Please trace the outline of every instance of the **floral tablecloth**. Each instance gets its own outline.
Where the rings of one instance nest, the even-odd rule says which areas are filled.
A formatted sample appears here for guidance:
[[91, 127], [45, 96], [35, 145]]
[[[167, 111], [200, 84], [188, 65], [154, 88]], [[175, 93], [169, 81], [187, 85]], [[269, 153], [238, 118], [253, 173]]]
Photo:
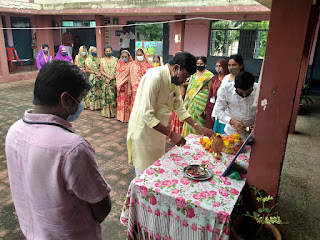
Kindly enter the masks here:
[[[208, 152], [203, 149], [199, 142], [200, 136], [190, 135], [186, 138], [187, 142], [183, 147], [174, 147], [140, 175], [131, 182], [120, 218], [121, 223], [127, 227], [127, 234], [129, 239], [137, 239], [147, 233], [146, 239], [150, 238], [158, 240], [163, 239], [186, 240], [202, 240], [206, 239], [223, 240], [229, 239], [230, 229], [229, 217], [245, 184], [246, 175], [241, 175], [242, 180], [240, 181], [221, 176], [223, 172], [234, 156], [223, 153], [222, 158], [217, 160]], [[190, 164], [200, 164], [202, 163], [209, 164], [209, 168], [214, 172], [213, 178], [207, 181], [200, 181], [190, 180], [184, 177], [183, 172], [184, 167]], [[243, 167], [248, 168], [251, 149], [248, 145], [245, 151], [238, 157], [237, 163]], [[138, 232], [138, 229], [142, 229], [144, 233]]]

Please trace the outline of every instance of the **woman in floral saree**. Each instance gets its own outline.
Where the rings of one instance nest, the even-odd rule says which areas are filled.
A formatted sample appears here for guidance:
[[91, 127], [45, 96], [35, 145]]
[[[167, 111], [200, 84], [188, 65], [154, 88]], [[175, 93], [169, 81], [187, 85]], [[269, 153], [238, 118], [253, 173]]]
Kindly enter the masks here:
[[117, 119], [122, 122], [128, 122], [130, 117], [131, 103], [131, 93], [130, 72], [130, 68], [133, 61], [133, 60], [128, 50], [124, 50], [121, 52], [120, 59], [117, 65], [116, 74], [117, 96]]
[[75, 65], [76, 65], [81, 69], [79, 70], [83, 70], [81, 71], [86, 74], [87, 73], [85, 67], [85, 62], [87, 58], [88, 53], [87, 50], [86, 46], [82, 45], [79, 49], [79, 51], [77, 55], [75, 57]]
[[[204, 111], [207, 101], [209, 93], [208, 86], [210, 81], [214, 74], [206, 69], [206, 57], [201, 56], [197, 60], [197, 72], [190, 77], [189, 83], [184, 101], [184, 105], [188, 112], [198, 125], [205, 126], [206, 122], [206, 117]], [[182, 136], [185, 137], [190, 134], [196, 134], [196, 131], [189, 124], [185, 122], [182, 129]]]
[[148, 59], [147, 56], [143, 50], [144, 49], [138, 48], [135, 55], [135, 61], [131, 64], [130, 71], [130, 80], [132, 88], [132, 96], [131, 105], [133, 106], [137, 90], [138, 87], [141, 80], [141, 79], [148, 69], [152, 68], [152, 65], [150, 64]]
[[116, 69], [118, 61], [118, 59], [117, 58], [113, 56], [112, 48], [110, 47], [105, 47], [104, 52], [105, 50], [105, 56], [107, 57], [101, 58], [100, 67], [101, 72], [102, 76], [101, 78], [102, 82], [102, 108], [101, 112], [102, 116], [109, 118], [114, 118], [117, 112], [116, 95]]
[[94, 47], [90, 46], [88, 56], [85, 62], [85, 67], [86, 71], [89, 75], [89, 80], [92, 86], [92, 87], [85, 98], [85, 109], [96, 110], [100, 110], [101, 108], [101, 84], [100, 79], [101, 75], [100, 70], [100, 59], [97, 53], [97, 51], [96, 47]]

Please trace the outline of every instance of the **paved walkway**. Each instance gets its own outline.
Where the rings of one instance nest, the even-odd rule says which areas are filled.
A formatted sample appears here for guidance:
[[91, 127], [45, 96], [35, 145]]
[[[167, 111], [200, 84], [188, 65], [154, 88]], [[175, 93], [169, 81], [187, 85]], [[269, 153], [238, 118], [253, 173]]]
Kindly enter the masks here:
[[[320, 240], [319, 226], [320, 206], [318, 202], [320, 191], [320, 174], [318, 161], [320, 153], [320, 143], [319, 139], [320, 127], [320, 98], [316, 98], [317, 102], [309, 108], [315, 113], [304, 116], [299, 116], [296, 129], [300, 133], [289, 136], [279, 191], [279, 205], [278, 210], [283, 218], [291, 223], [282, 227], [283, 239], [298, 240]], [[98, 163], [107, 181], [113, 188], [111, 195], [113, 204], [111, 213], [102, 224], [103, 232], [103, 239], [126, 239], [126, 230], [119, 222], [119, 217], [129, 184], [134, 177], [134, 168], [127, 164], [126, 139], [127, 124], [121, 123], [114, 119], [106, 119], [100, 116], [99, 112], [84, 111], [74, 125], [76, 132], [88, 140], [96, 150]], [[7, 131], [14, 122], [22, 117], [24, 111], [32, 107], [33, 80], [0, 85], [0, 186], [0, 239], [10, 240], [23, 239], [16, 216], [10, 193], [4, 149], [4, 142]], [[168, 149], [173, 145], [167, 145]]]

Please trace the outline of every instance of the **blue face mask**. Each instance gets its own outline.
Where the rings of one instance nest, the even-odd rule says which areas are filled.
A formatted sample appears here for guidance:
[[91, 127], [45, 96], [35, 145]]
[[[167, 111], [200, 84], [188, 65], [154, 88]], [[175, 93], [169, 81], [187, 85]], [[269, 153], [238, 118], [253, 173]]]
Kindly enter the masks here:
[[67, 56], [68, 53], [66, 52], [62, 52], [62, 56]]
[[92, 56], [95, 57], [97, 56], [97, 53], [96, 52], [92, 52]]
[[43, 52], [44, 54], [48, 54], [48, 50], [43, 50]]
[[128, 58], [122, 58], [122, 61], [126, 63], [128, 60]]
[[84, 108], [84, 100], [82, 100], [79, 104], [70, 94], [69, 96], [78, 104], [78, 108], [77, 110], [74, 114], [70, 114], [68, 108], [67, 110], [69, 114], [69, 118], [68, 116], [67, 121], [72, 122], [78, 119], [80, 115]]

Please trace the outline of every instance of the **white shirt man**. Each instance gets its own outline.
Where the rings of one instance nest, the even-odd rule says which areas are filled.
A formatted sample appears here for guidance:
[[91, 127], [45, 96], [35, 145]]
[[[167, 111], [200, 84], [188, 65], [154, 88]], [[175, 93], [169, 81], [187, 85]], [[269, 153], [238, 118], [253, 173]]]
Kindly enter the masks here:
[[125, 31], [127, 32], [121, 33], [120, 38], [120, 43], [121, 49], [129, 49], [130, 47], [130, 40], [133, 39], [131, 40], [135, 39], [135, 35], [130, 31]]
[[226, 124], [224, 131], [228, 135], [239, 133], [244, 141], [248, 135], [245, 131], [245, 127], [249, 127], [253, 125], [255, 120], [256, 108], [253, 104], [254, 99], [257, 86], [257, 83], [254, 82], [254, 77], [250, 72], [243, 71], [238, 74], [235, 79], [235, 82], [230, 82], [225, 85], [218, 90], [217, 99], [212, 115], [217, 117], [221, 122]]

